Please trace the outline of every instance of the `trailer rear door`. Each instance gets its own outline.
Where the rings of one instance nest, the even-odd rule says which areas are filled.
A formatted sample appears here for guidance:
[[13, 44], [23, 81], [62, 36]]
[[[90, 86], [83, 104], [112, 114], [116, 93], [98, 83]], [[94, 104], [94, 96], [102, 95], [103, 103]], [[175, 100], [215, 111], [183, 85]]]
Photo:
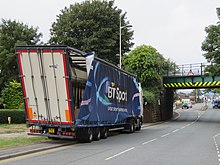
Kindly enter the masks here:
[[70, 94], [70, 82], [67, 69], [69, 64], [68, 63], [68, 58], [65, 49], [51, 49], [23, 48], [16, 48], [19, 69], [22, 82], [22, 85], [25, 102], [26, 116], [29, 123], [37, 123], [35, 122], [50, 124], [72, 124], [72, 114]]

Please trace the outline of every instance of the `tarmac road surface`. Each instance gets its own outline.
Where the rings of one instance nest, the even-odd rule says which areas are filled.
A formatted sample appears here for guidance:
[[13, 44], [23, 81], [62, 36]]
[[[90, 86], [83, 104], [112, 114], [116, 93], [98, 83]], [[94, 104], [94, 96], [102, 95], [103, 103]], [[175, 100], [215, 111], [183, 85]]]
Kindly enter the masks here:
[[114, 133], [106, 139], [89, 143], [78, 143], [40, 152], [4, 160], [0, 163], [14, 165], [22, 164], [40, 165], [38, 164], [52, 165], [56, 164], [63, 165], [110, 165], [114, 164], [127, 165], [133, 164], [138, 165], [186, 165], [214, 165], [220, 164], [219, 154], [220, 138], [220, 109], [214, 109], [210, 106], [206, 111], [202, 111], [201, 104], [198, 104], [189, 109], [178, 110], [180, 117], [175, 120], [152, 126], [143, 128], [142, 130], [132, 134], [118, 133]]

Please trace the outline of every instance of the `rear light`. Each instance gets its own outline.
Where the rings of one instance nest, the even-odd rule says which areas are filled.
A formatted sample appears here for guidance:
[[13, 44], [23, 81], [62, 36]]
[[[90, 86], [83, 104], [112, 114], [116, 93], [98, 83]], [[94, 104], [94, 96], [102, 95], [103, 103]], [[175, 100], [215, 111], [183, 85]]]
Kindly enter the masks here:
[[34, 129], [30, 129], [30, 132], [33, 133], [41, 133], [41, 130]]
[[75, 133], [71, 132], [62, 132], [62, 135], [67, 136], [75, 136]]

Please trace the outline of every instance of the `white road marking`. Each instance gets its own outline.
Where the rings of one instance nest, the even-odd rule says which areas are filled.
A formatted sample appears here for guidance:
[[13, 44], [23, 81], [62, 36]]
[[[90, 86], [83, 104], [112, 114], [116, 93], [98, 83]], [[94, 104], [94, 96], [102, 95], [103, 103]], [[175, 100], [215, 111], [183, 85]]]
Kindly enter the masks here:
[[214, 142], [216, 147], [217, 153], [219, 164], [220, 165], [220, 158], [219, 160], [220, 157], [218, 145], [216, 141], [216, 137], [220, 135], [220, 133], [219, 133], [213, 136], [213, 138]]
[[216, 137], [220, 135], [220, 133], [214, 136], [215, 137]]
[[169, 133], [163, 135], [160, 137], [165, 137], [171, 134]]
[[120, 155], [125, 153], [129, 151], [134, 149], [136, 147], [131, 147], [133, 148], [130, 148], [121, 152], [114, 155], [105, 159], [105, 160], [109, 160]]
[[146, 142], [142, 143], [144, 145], [152, 142], [158, 140], [156, 138], [151, 140], [150, 140]]
[[[133, 148], [130, 148], [121, 152], [118, 153], [112, 156], [105, 159], [105, 160], [109, 160], [116, 157], [121, 155], [125, 153], [134, 149], [135, 149], [135, 147], [131, 147]], [[184, 126], [179, 129], [177, 129], [173, 131], [172, 132], [174, 133], [180, 130], [180, 129], [184, 129], [184, 128], [189, 126], [193, 124], [197, 121], [199, 120], [199, 119], [202, 115], [199, 116], [199, 112], [198, 115], [197, 119], [193, 122], [191, 122], [191, 123]], [[220, 157], [219, 151], [216, 141], [215, 141], [215, 137], [219, 136], [220, 134], [220, 133], [214, 136], [213, 137], [213, 138], [215, 142], [217, 151], [218, 153], [218, 157]], [[142, 143], [142, 145], [148, 144], [157, 140], [157, 138], [150, 140]], [[162, 138], [167, 136], [171, 134], [172, 133], [168, 133], [166, 134], [165, 134], [161, 136]], [[148, 129], [150, 127], [154, 127], [158, 125], [153, 125], [146, 128], [142, 128], [144, 129]], [[220, 163], [220, 158], [219, 161]]]
[[177, 130], [171, 131], [174, 133], [178, 131], [179, 131], [179, 129], [175, 129]]

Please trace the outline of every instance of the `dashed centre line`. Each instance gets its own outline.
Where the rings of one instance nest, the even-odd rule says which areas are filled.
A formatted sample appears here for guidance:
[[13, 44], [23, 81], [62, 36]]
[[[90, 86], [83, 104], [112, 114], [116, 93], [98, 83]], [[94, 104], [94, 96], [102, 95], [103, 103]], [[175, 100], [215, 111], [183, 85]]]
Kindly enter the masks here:
[[179, 131], [179, 129], [175, 129], [177, 130], [171, 131], [174, 133], [178, 131]]
[[129, 151], [134, 149], [136, 147], [131, 147], [133, 148], [130, 148], [121, 152], [114, 155], [105, 159], [106, 161], [118, 156], [123, 154]]
[[150, 140], [146, 142], [142, 143], [144, 145], [152, 142], [158, 140], [156, 138], [151, 140]]
[[169, 133], [163, 135], [160, 137], [165, 137], [171, 134]]
[[[132, 147], [116, 154], [105, 159], [106, 161], [121, 155], [134, 149], [136, 148], [134, 147]], [[191, 122], [191, 123], [181, 127], [181, 128], [173, 130], [172, 132], [173, 133], [180, 131], [180, 129], [183, 129], [189, 126], [190, 126], [196, 122], [200, 117], [199, 115], [196, 120], [193, 122]], [[213, 135], [213, 139], [214, 139], [218, 155], [218, 157], [220, 157], [219, 150], [217, 144], [215, 140], [215, 137], [220, 135], [220, 133], [218, 134], [214, 136]], [[148, 144], [157, 140], [157, 138], [155, 138], [153, 139], [142, 143], [142, 145], [144, 145]], [[170, 135], [171, 133], [169, 133], [162, 135], [161, 138], [165, 137]], [[220, 163], [220, 158], [219, 161]]]

